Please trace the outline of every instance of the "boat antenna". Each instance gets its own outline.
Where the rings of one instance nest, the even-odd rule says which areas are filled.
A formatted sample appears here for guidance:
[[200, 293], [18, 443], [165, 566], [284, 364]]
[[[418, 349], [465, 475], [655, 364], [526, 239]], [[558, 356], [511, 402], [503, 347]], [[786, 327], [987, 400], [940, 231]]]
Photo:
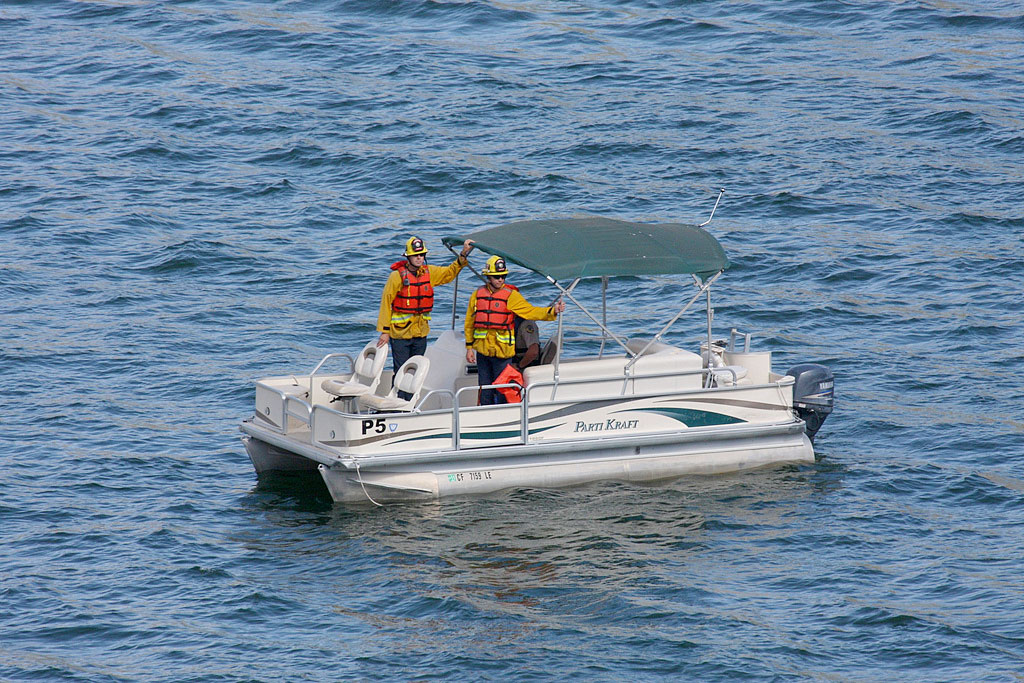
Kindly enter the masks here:
[[724, 188], [720, 189], [720, 190], [714, 206], [712, 210], [711, 214], [707, 220], [699, 225], [698, 227], [703, 227], [709, 223], [712, 219], [721, 199], [724, 194], [725, 190]]

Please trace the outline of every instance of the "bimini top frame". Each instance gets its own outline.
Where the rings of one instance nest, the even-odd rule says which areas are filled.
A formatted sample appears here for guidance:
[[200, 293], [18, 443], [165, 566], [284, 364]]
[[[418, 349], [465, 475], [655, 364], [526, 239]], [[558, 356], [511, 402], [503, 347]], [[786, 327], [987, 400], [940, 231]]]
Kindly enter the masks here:
[[[468, 239], [474, 240], [474, 246], [487, 254], [495, 254], [541, 275], [554, 285], [602, 330], [605, 335], [618, 343], [634, 358], [626, 367], [627, 374], [635, 359], [647, 349], [631, 352], [623, 341], [607, 328], [606, 310], [601, 320], [591, 314], [571, 293], [582, 278], [601, 277], [605, 288], [608, 277], [677, 274], [691, 274], [698, 291], [664, 326], [647, 344], [652, 346], [702, 295], [706, 293], [710, 344], [710, 286], [730, 264], [725, 252], [717, 240], [700, 226], [679, 223], [659, 224], [636, 223], [595, 216], [580, 218], [520, 221], [468, 234], [443, 237], [442, 242], [450, 249]], [[559, 316], [558, 347], [560, 357], [562, 334], [562, 320]]]

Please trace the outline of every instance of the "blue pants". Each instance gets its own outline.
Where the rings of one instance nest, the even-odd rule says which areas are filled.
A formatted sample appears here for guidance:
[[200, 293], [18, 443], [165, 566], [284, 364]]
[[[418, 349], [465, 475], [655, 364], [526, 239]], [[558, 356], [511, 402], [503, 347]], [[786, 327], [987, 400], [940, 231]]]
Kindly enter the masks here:
[[[486, 356], [478, 352], [477, 357], [478, 381], [480, 386], [494, 384], [496, 379], [510, 362], [512, 358], [499, 358]], [[483, 389], [480, 393], [480, 405], [506, 404], [505, 398], [495, 389]]]
[[[427, 342], [426, 336], [406, 339], [390, 339], [390, 346], [394, 370], [396, 376], [399, 369], [409, 358], [415, 355], [422, 355], [426, 352]], [[397, 395], [404, 400], [409, 400], [413, 396], [407, 392], [399, 391]]]

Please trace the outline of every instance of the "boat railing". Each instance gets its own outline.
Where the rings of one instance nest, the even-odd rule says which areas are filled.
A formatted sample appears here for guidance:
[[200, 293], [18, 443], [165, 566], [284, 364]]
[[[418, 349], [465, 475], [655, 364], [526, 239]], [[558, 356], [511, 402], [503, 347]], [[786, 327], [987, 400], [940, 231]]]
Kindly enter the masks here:
[[330, 360], [336, 358], [343, 358], [347, 360], [349, 364], [349, 374], [353, 374], [355, 367], [355, 360], [349, 353], [341, 352], [336, 352], [325, 355], [309, 374], [310, 388], [310, 395], [311, 401], [315, 402], [314, 397], [314, 393], [315, 377], [318, 371]]
[[[452, 414], [452, 445], [455, 450], [461, 450], [461, 429], [460, 418], [462, 394], [471, 391], [480, 391], [486, 389], [493, 389], [510, 388], [523, 389], [518, 383], [507, 383], [479, 386], [468, 386], [460, 389], [454, 394]], [[528, 433], [528, 401], [521, 402], [521, 429], [520, 442], [525, 445]]]
[[350, 354], [342, 352], [338, 352], [334, 353], [331, 353], [324, 356], [311, 372], [309, 376], [312, 378], [326, 363], [329, 359], [340, 357], [346, 358], [349, 362], [350, 368], [354, 368], [354, 359]]
[[[285, 394], [285, 412], [286, 416], [290, 416], [302, 421], [306, 426], [311, 426], [312, 405], [292, 394]], [[301, 409], [301, 413], [293, 412], [291, 408], [294, 403]]]
[[[524, 445], [529, 443], [529, 417], [531, 405], [565, 402], [579, 404], [608, 400], [608, 394], [602, 394], [587, 398], [549, 399], [533, 399], [532, 391], [550, 388], [554, 390], [561, 386], [609, 381], [608, 376], [537, 382], [522, 386], [517, 383], [466, 386], [454, 392], [446, 389], [433, 389], [418, 399], [416, 406], [412, 411], [402, 411], [396, 414], [408, 414], [443, 413], [445, 409], [423, 411], [422, 407], [432, 396], [447, 396], [451, 402], [451, 413], [452, 449], [456, 451], [467, 450], [462, 448], [461, 428], [463, 420], [461, 410], [480, 408], [481, 406], [461, 406], [461, 398], [464, 393], [490, 389], [512, 388], [521, 390], [520, 415], [520, 428], [517, 442]], [[731, 367], [705, 368], [688, 371], [654, 373], [628, 376], [627, 380], [653, 379], [691, 375], [704, 375], [708, 373], [731, 373], [734, 387], [724, 387], [725, 391], [736, 389], [737, 372]], [[316, 430], [311, 423], [319, 409], [343, 418], [355, 418], [364, 419], [364, 415], [357, 413], [344, 413], [323, 405], [316, 405], [315, 411], [304, 401], [295, 397], [290, 398], [309, 411], [307, 415], [292, 415], [311, 424], [311, 441], [317, 445], [324, 445], [316, 439]], [[659, 391], [651, 394], [640, 394], [636, 397], [661, 395]], [[708, 389], [702, 388], [694, 391], [702, 392]]]
[[421, 410], [421, 407], [426, 403], [428, 399], [434, 396], [447, 396], [452, 401], [454, 401], [454, 394], [451, 390], [443, 389], [433, 389], [418, 398], [417, 403], [417, 410]]
[[[303, 423], [306, 427], [311, 428], [311, 420], [313, 409], [312, 403], [305, 400], [294, 394], [266, 382], [259, 381], [257, 385], [258, 389], [276, 395], [277, 402], [264, 408], [269, 416], [272, 409], [281, 423], [280, 427], [273, 427], [274, 430], [285, 434], [289, 432], [289, 417], [293, 417]], [[300, 386], [297, 379], [293, 379], [295, 386]], [[292, 411], [293, 404], [298, 408], [298, 412]]]
[[[624, 395], [629, 382], [635, 382], [640, 380], [653, 379], [672, 378], [695, 375], [706, 375], [710, 370], [706, 368], [686, 371], [674, 371], [645, 374], [627, 374], [617, 378], [608, 376], [551, 380], [530, 383], [524, 387], [525, 391], [524, 401], [528, 400], [530, 390], [548, 387], [552, 387], [552, 401], [556, 399], [557, 387], [611, 381], [623, 380], [623, 386], [619, 395]], [[715, 370], [732, 372], [734, 382], [737, 375], [735, 370], [730, 367], [722, 367]], [[592, 399], [572, 399], [578, 402], [585, 402], [589, 400], [606, 399], [608, 395], [603, 395]]]
[[730, 334], [727, 350], [731, 352], [736, 350], [736, 340], [738, 336], [744, 339], [744, 346], [743, 353], [750, 353], [751, 337], [751, 333], [745, 333], [735, 328], [732, 328]]
[[[463, 392], [487, 389], [519, 388], [522, 399], [520, 403], [520, 434], [519, 443], [526, 445], [529, 439], [529, 409], [531, 401], [531, 391], [551, 386], [553, 395], [558, 386], [602, 382], [607, 382], [607, 377], [568, 379], [537, 382], [524, 386], [514, 383], [464, 387], [456, 392], [453, 399], [452, 420], [452, 446], [454, 450], [461, 450], [461, 422], [460, 418], [461, 404], [460, 399]], [[655, 373], [625, 377], [625, 381], [692, 375], [703, 375], [712, 371], [731, 373], [734, 385], [737, 380], [737, 373], [733, 367], [723, 367], [710, 370], [706, 368], [691, 371]], [[606, 400], [608, 396], [597, 396], [589, 399], [570, 399], [575, 403], [584, 403], [592, 401]], [[451, 394], [446, 389], [430, 393]], [[625, 384], [620, 395], [625, 395]]]
[[[680, 371], [668, 371], [656, 373], [632, 374], [629, 367], [621, 377], [606, 376], [565, 379], [557, 377], [551, 380], [532, 382], [525, 387], [526, 389], [547, 387], [551, 387], [551, 401], [556, 400], [558, 387], [569, 386], [591, 383], [606, 383], [610, 381], [622, 382], [619, 396], [625, 396], [629, 383], [633, 381], [634, 391], [637, 382], [644, 380], [698, 376], [713, 377], [718, 373], [729, 373], [732, 377], [733, 384], [737, 383], [738, 375], [737, 368], [729, 365], [716, 368], [704, 368]], [[602, 395], [605, 399], [608, 395]]]

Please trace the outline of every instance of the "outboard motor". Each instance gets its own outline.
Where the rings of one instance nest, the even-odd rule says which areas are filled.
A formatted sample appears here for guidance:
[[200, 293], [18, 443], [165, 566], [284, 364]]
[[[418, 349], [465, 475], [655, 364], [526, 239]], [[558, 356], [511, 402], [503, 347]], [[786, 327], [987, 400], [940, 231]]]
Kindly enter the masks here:
[[812, 441], [828, 415], [832, 412], [834, 404], [834, 375], [828, 368], [819, 364], [805, 363], [793, 367], [786, 374], [795, 378], [793, 390], [793, 404], [799, 416], [805, 423], [806, 434]]

